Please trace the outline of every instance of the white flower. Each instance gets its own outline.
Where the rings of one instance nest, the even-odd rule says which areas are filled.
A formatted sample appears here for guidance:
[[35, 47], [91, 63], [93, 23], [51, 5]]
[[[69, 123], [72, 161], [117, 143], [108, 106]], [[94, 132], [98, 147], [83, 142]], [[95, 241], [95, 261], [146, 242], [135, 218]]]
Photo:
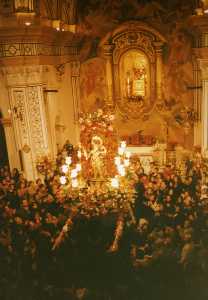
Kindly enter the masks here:
[[66, 223], [63, 227], [63, 232], [65, 232], [65, 234], [68, 230], [68, 225]]

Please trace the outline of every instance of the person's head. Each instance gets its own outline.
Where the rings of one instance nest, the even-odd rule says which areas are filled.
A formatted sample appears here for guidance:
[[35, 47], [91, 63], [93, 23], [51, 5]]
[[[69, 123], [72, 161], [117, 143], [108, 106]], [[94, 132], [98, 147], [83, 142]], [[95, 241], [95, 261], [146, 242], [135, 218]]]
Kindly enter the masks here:
[[28, 209], [29, 208], [29, 204], [28, 200], [24, 199], [22, 201], [22, 208], [24, 209]]
[[148, 229], [149, 224], [148, 220], [144, 218], [140, 218], [137, 225], [137, 229], [139, 232], [143, 232], [142, 233], [147, 231]]

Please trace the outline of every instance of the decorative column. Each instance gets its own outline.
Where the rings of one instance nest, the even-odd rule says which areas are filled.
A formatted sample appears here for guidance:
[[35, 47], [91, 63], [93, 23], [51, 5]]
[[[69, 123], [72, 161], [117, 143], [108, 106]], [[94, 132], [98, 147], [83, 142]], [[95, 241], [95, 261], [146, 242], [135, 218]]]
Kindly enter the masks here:
[[21, 166], [27, 178], [31, 180], [37, 178], [36, 165], [36, 161], [39, 156], [45, 155], [49, 153], [48, 140], [48, 136], [46, 124], [45, 110], [43, 98], [43, 86], [42, 77], [44, 70], [44, 68], [40, 66], [27, 66], [22, 67], [8, 67], [3, 70], [6, 77], [10, 100], [10, 107], [14, 132], [16, 147], [19, 154]]
[[73, 115], [76, 133], [76, 141], [78, 144], [79, 140], [79, 123], [78, 125], [80, 110], [80, 62], [78, 61], [73, 61], [70, 63], [71, 71], [71, 85], [72, 89], [73, 107]]
[[78, 61], [73, 61], [70, 63], [71, 71], [71, 83], [72, 89], [73, 105], [74, 119], [74, 123], [77, 123], [79, 117], [80, 107], [80, 62]]
[[162, 96], [162, 74], [163, 70], [162, 65], [162, 47], [163, 43], [161, 42], [156, 42], [154, 43], [156, 50], [156, 85], [157, 99], [160, 100], [161, 100]]
[[201, 70], [202, 84], [202, 114], [202, 138], [202, 153], [207, 153], [208, 149], [208, 59], [200, 59], [199, 61], [199, 65]]
[[106, 70], [107, 88], [107, 98], [106, 102], [109, 107], [112, 107], [114, 103], [113, 98], [113, 81], [112, 60], [112, 54], [114, 46], [111, 44], [105, 44], [103, 47], [105, 59], [106, 59]]
[[201, 144], [202, 135], [201, 134], [202, 130], [201, 125], [201, 117], [202, 109], [201, 105], [202, 105], [201, 101], [202, 97], [202, 90], [201, 73], [200, 68], [196, 60], [193, 64], [194, 68], [193, 70], [194, 80], [194, 85], [195, 89], [193, 90], [194, 96], [194, 111], [196, 115], [196, 119], [194, 123], [194, 146], [200, 146]]

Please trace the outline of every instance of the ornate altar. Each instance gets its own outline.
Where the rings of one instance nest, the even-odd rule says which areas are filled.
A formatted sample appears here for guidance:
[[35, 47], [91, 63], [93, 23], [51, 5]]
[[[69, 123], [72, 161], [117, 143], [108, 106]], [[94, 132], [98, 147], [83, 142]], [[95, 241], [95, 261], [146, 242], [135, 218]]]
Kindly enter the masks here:
[[131, 21], [123, 24], [111, 33], [111, 39], [108, 35], [102, 42], [101, 47], [107, 62], [106, 65], [106, 74], [108, 79], [108, 103], [113, 105], [113, 94], [117, 110], [123, 115], [133, 119], [139, 119], [152, 110], [157, 99], [161, 99], [162, 77], [162, 48], [165, 41], [164, 37], [154, 29], [146, 24], [136, 21]]

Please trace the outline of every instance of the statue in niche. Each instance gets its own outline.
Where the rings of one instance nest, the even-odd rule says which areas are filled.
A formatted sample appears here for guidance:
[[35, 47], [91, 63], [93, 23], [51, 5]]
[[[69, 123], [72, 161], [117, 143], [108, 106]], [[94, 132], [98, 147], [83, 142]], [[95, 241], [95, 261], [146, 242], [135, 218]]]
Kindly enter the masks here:
[[121, 81], [123, 81], [122, 87], [122, 91], [123, 97], [124, 98], [129, 102], [136, 102], [141, 104], [147, 97], [147, 86], [148, 82], [147, 81], [148, 73], [147, 69], [148, 67], [148, 63], [147, 59], [145, 55], [139, 51], [135, 50], [130, 50], [122, 57], [120, 65], [121, 77]]
[[91, 165], [93, 172], [93, 179], [97, 180], [101, 180], [104, 178], [105, 174], [105, 159], [107, 151], [105, 145], [104, 147], [102, 138], [96, 135], [97, 136], [93, 136], [91, 141], [92, 149], [89, 154], [89, 157]]

